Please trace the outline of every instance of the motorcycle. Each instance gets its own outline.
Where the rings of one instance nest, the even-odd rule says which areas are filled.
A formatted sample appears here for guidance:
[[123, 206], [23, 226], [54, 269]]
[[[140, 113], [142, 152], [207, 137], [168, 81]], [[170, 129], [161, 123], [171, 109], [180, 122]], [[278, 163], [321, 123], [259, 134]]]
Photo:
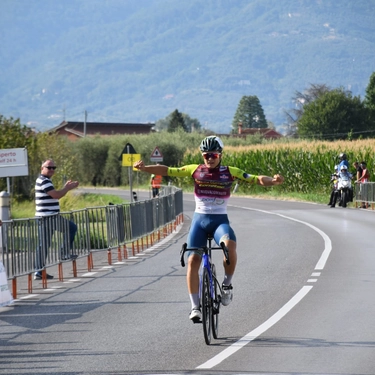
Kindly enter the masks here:
[[353, 191], [351, 181], [351, 177], [352, 176], [347, 173], [340, 173], [339, 176], [337, 184], [337, 190], [339, 197], [338, 197], [340, 201], [339, 205], [343, 207], [343, 208], [347, 207], [347, 203], [353, 200]]

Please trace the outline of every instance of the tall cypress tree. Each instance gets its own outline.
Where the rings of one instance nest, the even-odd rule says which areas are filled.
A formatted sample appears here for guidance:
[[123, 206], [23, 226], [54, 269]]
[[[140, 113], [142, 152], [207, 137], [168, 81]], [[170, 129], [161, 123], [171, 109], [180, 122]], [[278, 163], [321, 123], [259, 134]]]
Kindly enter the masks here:
[[183, 118], [182, 113], [181, 113], [176, 109], [172, 114], [171, 119], [169, 123], [168, 130], [168, 132], [175, 132], [179, 130], [180, 129], [186, 132], [188, 131]]
[[267, 122], [264, 113], [263, 109], [257, 96], [243, 96], [240, 101], [232, 123], [233, 133], [238, 133], [238, 124], [242, 122], [243, 129], [248, 128], [267, 128]]

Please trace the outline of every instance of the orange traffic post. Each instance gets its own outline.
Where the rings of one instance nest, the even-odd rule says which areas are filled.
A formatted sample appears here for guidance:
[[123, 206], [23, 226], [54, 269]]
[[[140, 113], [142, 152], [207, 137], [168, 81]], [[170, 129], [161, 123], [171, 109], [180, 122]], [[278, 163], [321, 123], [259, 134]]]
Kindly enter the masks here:
[[128, 253], [127, 248], [125, 243], [123, 246], [123, 253], [124, 259], [128, 259]]
[[59, 281], [63, 281], [63, 268], [62, 263], [61, 261], [58, 265], [58, 269]]
[[132, 243], [132, 255], [135, 256], [135, 249], [134, 240]]
[[28, 293], [30, 293], [31, 295], [32, 291], [32, 274], [28, 274]]
[[87, 267], [89, 273], [92, 269], [91, 258], [91, 254], [90, 252], [87, 256]]
[[118, 249], [118, 261], [121, 262], [122, 260], [121, 246], [119, 244]]
[[73, 272], [73, 277], [75, 277], [76, 279], [77, 275], [77, 264], [75, 258], [72, 262]]
[[47, 273], [45, 267], [42, 271], [42, 288], [46, 289], [47, 287]]
[[111, 265], [112, 265], [112, 258], [111, 249], [109, 248], [107, 252], [108, 256], [108, 264]]
[[12, 280], [12, 295], [15, 300], [17, 297], [17, 279], [15, 276]]

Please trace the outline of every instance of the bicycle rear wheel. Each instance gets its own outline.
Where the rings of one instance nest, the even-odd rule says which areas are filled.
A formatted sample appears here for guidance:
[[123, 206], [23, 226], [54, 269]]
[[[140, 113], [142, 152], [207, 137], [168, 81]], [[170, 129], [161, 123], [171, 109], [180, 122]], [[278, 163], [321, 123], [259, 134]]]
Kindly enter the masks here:
[[212, 300], [210, 290], [210, 280], [208, 272], [206, 268], [203, 268], [202, 281], [201, 299], [202, 317], [203, 329], [205, 341], [208, 346], [211, 342], [211, 334], [212, 312]]
[[218, 339], [219, 316], [219, 308], [220, 304], [218, 294], [218, 283], [216, 277], [216, 269], [214, 264], [211, 265], [212, 269], [212, 274], [214, 289], [214, 298], [212, 302], [212, 324], [211, 322], [212, 328], [212, 334], [214, 339]]

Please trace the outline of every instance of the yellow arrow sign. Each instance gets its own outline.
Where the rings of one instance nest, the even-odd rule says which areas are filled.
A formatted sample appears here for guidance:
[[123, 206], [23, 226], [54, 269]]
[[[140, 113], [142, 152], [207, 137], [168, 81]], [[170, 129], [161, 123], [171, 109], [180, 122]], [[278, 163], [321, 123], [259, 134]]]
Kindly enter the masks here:
[[122, 154], [122, 166], [126, 167], [127, 166], [133, 166], [133, 164], [137, 161], [141, 160], [141, 154]]

